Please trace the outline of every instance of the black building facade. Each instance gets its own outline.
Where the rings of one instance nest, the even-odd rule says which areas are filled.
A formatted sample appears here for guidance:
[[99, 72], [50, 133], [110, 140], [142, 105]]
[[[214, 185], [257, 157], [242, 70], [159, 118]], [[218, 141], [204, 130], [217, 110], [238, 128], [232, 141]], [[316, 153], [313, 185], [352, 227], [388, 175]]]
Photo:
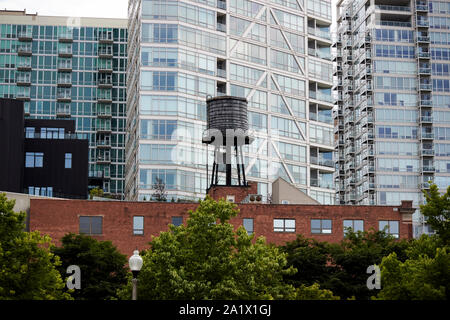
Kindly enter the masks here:
[[[88, 155], [89, 149], [87, 137], [75, 133], [75, 120], [23, 119], [23, 103], [14, 104], [16, 109], [21, 109], [22, 123], [15, 128], [10, 127], [9, 131], [0, 129], [0, 147], [2, 143], [10, 149], [13, 144], [21, 147], [21, 152], [16, 151], [2, 167], [0, 177], [2, 181], [3, 172], [21, 172], [21, 177], [18, 189], [16, 180], [4, 186], [0, 183], [0, 191], [21, 192], [34, 195], [78, 199], [86, 199], [88, 195]], [[14, 115], [14, 123], [18, 123], [16, 112], [9, 112], [6, 121]], [[0, 105], [5, 105], [4, 100], [0, 100]], [[4, 173], [10, 176], [15, 174]]]
[[23, 184], [24, 164], [24, 115], [23, 102], [10, 99], [0, 99], [0, 191], [21, 192], [23, 191], [22, 182]]

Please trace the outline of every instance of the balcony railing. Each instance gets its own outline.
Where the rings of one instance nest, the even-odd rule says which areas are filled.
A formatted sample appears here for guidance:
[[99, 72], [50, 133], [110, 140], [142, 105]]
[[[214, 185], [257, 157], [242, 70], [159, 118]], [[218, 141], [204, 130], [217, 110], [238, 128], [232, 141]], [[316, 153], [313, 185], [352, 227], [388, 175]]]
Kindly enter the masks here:
[[226, 32], [226, 24], [221, 23], [217, 23], [216, 31], [217, 29], [217, 31]]
[[224, 10], [226, 10], [227, 7], [226, 2], [225, 0], [217, 0], [217, 8]]
[[315, 91], [309, 91], [309, 94], [310, 98], [317, 100], [324, 101], [329, 103], [333, 103], [334, 101], [334, 100], [331, 94], [330, 95]]
[[315, 36], [329, 40], [331, 40], [331, 33], [329, 30], [327, 31], [319, 29], [321, 28], [316, 28], [308, 27], [308, 33]]
[[388, 11], [400, 11], [407, 12], [411, 11], [411, 8], [406, 6], [401, 6], [383, 5], [375, 5], [376, 9]]
[[421, 27], [429, 27], [429, 21], [424, 19], [425, 20], [417, 20], [417, 25]]
[[379, 21], [378, 25], [387, 26], [404, 27], [412, 27], [412, 24], [410, 22], [392, 21]]

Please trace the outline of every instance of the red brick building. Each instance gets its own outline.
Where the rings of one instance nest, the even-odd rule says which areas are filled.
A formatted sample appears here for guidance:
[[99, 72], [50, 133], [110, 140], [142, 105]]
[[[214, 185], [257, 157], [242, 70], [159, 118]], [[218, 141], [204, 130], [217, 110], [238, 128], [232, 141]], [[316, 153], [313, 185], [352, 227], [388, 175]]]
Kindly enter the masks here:
[[[128, 256], [137, 248], [141, 250], [147, 248], [152, 236], [158, 236], [161, 231], [167, 231], [169, 224], [185, 223], [188, 216], [188, 211], [197, 209], [198, 204], [178, 203], [66, 200], [32, 199], [30, 209], [30, 230], [50, 235], [57, 245], [66, 233], [88, 233], [98, 240], [110, 240], [124, 254]], [[238, 203], [240, 213], [229, 222], [237, 228], [242, 225], [257, 237], [264, 236], [269, 243], [281, 244], [295, 240], [297, 234], [323, 241], [338, 242], [344, 238], [344, 223], [358, 229], [368, 230], [373, 229], [377, 230], [388, 225], [388, 231], [399, 238], [412, 238], [412, 202], [404, 201], [401, 206], [355, 206], [311, 205], [283, 205]], [[236, 202], [240, 202], [248, 194], [253, 194], [255, 188], [223, 187], [214, 187], [209, 194], [216, 199], [233, 195]]]

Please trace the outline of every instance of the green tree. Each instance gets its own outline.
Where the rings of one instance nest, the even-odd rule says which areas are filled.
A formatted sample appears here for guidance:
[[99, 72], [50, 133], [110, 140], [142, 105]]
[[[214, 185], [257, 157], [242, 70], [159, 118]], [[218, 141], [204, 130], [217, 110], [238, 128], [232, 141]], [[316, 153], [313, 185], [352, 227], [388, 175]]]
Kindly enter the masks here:
[[7, 200], [5, 193], [0, 195], [0, 300], [48, 300], [71, 299], [70, 295], [63, 290], [65, 284], [57, 268], [61, 263], [58, 257], [50, 252], [52, 245], [50, 237], [46, 236], [41, 236], [38, 231], [29, 233], [24, 231], [26, 214], [24, 212], [16, 213], [13, 209], [15, 204], [15, 200]]
[[383, 300], [440, 300], [449, 299], [450, 275], [450, 255], [449, 248], [441, 246], [441, 240], [435, 237], [429, 237], [425, 234], [421, 238], [413, 242], [410, 247], [406, 250], [408, 258], [404, 261], [399, 260], [395, 252], [382, 259], [381, 267], [381, 290], [376, 299]]
[[102, 189], [98, 187], [95, 188], [90, 190], [89, 195], [90, 193], [90, 197], [91, 201], [94, 197], [102, 197], [104, 196], [104, 192], [103, 189]]
[[71, 295], [78, 300], [96, 300], [117, 299], [116, 293], [118, 289], [127, 283], [128, 272], [126, 268], [127, 258], [123, 255], [114, 247], [110, 241], [99, 241], [88, 236], [84, 235], [67, 234], [61, 239], [62, 245], [59, 247], [55, 247], [52, 251], [61, 258], [62, 264], [59, 270], [63, 276], [66, 274], [67, 267], [71, 265], [76, 265], [80, 267], [81, 275], [81, 289], [76, 291]]
[[439, 192], [439, 190], [436, 184], [431, 184], [430, 190], [422, 190], [426, 200], [426, 204], [420, 205], [420, 209], [421, 213], [425, 216], [427, 220], [427, 224], [432, 227], [443, 241], [445, 245], [450, 245], [450, 186], [448, 186], [447, 190], [442, 196]]
[[296, 289], [296, 300], [340, 300], [340, 297], [334, 296], [332, 291], [325, 289], [321, 289], [319, 284], [316, 283], [310, 286], [301, 285], [300, 287]]
[[[275, 246], [266, 244], [264, 238], [258, 238], [255, 243], [252, 242], [253, 236], [249, 236], [243, 227], [239, 227], [235, 233], [233, 226], [227, 222], [238, 213], [235, 204], [222, 200], [217, 202], [208, 197], [201, 201], [196, 211], [189, 211], [190, 216], [186, 224], [178, 227], [170, 226], [170, 231], [161, 233], [150, 242], [151, 248], [143, 256], [144, 264], [139, 276], [139, 299], [183, 299], [187, 300], [220, 299], [295, 299], [295, 291], [293, 287], [283, 282], [283, 276], [295, 272], [294, 268], [286, 268], [287, 261], [285, 255]], [[126, 288], [119, 295], [124, 299], [130, 299], [130, 283]]]
[[281, 251], [287, 254], [288, 265], [292, 266], [298, 270], [298, 272], [292, 275], [286, 276], [285, 280], [296, 287], [303, 285], [312, 285], [316, 283], [325, 283], [329, 278], [330, 267], [328, 265], [330, 249], [328, 242], [320, 242], [314, 239], [310, 239], [306, 238], [302, 235], [298, 235], [296, 240], [287, 243], [283, 246], [279, 247]]
[[402, 260], [406, 259], [406, 250], [409, 246], [409, 242], [405, 240], [399, 241], [382, 231], [374, 231], [376, 230], [354, 232], [349, 229], [344, 240], [337, 244], [330, 244], [331, 267], [332, 271], [329, 279], [322, 287], [329, 289], [342, 298], [349, 298], [354, 297], [359, 300], [368, 300], [375, 293], [367, 288], [367, 278], [370, 276], [367, 273], [367, 268], [372, 265], [379, 265], [384, 257], [394, 252]]
[[406, 259], [405, 251], [409, 245], [407, 241], [398, 241], [384, 232], [374, 230], [362, 232], [354, 232], [348, 229], [344, 240], [336, 244], [321, 242], [299, 236], [295, 241], [288, 243], [282, 247], [282, 251], [287, 253], [288, 264], [298, 270], [296, 274], [285, 277], [286, 281], [298, 288], [305, 286], [311, 286], [317, 283], [323, 289], [330, 290], [335, 295], [345, 299], [352, 298], [368, 300], [374, 294], [366, 286], [368, 276], [367, 269], [370, 265], [380, 264], [383, 257], [395, 251], [402, 260]]

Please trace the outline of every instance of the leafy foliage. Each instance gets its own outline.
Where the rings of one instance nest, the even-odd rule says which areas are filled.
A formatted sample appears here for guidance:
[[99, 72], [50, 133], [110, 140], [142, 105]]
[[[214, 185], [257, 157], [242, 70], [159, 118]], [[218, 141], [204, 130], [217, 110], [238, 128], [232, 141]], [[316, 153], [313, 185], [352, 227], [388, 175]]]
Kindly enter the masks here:
[[447, 189], [446, 193], [440, 196], [439, 190], [436, 184], [432, 184], [429, 191], [425, 190], [422, 191], [424, 195], [426, 200], [426, 204], [420, 206], [421, 213], [425, 216], [427, 220], [427, 224], [431, 226], [433, 230], [435, 230], [444, 243], [446, 245], [450, 245], [450, 185]]
[[50, 237], [46, 236], [42, 236], [37, 232], [28, 233], [24, 231], [25, 225], [24, 221], [26, 216], [24, 212], [17, 213], [13, 211], [15, 200], [7, 200], [5, 194], [0, 194], [0, 300], [48, 300], [71, 299], [70, 294], [63, 292], [65, 284], [56, 268], [61, 264], [60, 259], [49, 251], [52, 246]]
[[[196, 211], [190, 211], [187, 224], [178, 227], [170, 226], [170, 232], [163, 232], [151, 241], [151, 250], [146, 251], [143, 255], [144, 264], [139, 276], [139, 299], [182, 299], [186, 300], [221, 299], [290, 299], [295, 297], [295, 291], [293, 287], [283, 282], [283, 277], [296, 271], [292, 268], [286, 268], [287, 263], [285, 254], [281, 253], [277, 247], [266, 244], [264, 238], [260, 238], [253, 244], [253, 236], [249, 236], [242, 226], [235, 232], [233, 226], [227, 222], [238, 213], [234, 204], [223, 200], [217, 202], [207, 197], [199, 206]], [[119, 293], [122, 299], [130, 299], [130, 284]]]
[[59, 269], [61, 275], [66, 276], [67, 267], [71, 265], [76, 265], [80, 267], [81, 273], [81, 289], [76, 291], [71, 295], [78, 300], [101, 300], [117, 298], [116, 293], [119, 288], [126, 284], [128, 272], [126, 268], [127, 258], [114, 247], [110, 241], [99, 241], [88, 236], [84, 235], [66, 234], [61, 241], [63, 246], [53, 248], [53, 252], [61, 258], [62, 264]]
[[396, 240], [382, 231], [375, 231], [355, 232], [348, 230], [345, 239], [337, 244], [331, 244], [310, 239], [306, 239], [300, 236], [294, 241], [285, 245], [282, 250], [287, 253], [289, 265], [299, 270], [297, 274], [285, 278], [298, 288], [316, 283], [324, 289], [330, 290], [334, 294], [342, 298], [370, 299], [374, 292], [368, 290], [366, 283], [369, 276], [366, 272], [369, 265], [380, 264], [385, 255], [395, 252], [401, 257], [406, 258], [405, 252], [409, 242]]
[[376, 299], [389, 300], [442, 300], [449, 299], [450, 273], [450, 254], [448, 246], [442, 248], [440, 239], [423, 235], [421, 238], [413, 242], [410, 247], [406, 250], [408, 258], [403, 262], [397, 258], [396, 253], [392, 253], [383, 259], [381, 265], [381, 272], [382, 288]]

